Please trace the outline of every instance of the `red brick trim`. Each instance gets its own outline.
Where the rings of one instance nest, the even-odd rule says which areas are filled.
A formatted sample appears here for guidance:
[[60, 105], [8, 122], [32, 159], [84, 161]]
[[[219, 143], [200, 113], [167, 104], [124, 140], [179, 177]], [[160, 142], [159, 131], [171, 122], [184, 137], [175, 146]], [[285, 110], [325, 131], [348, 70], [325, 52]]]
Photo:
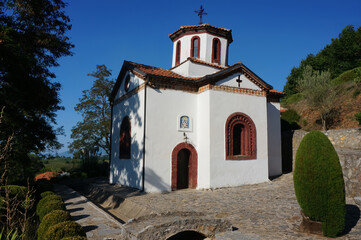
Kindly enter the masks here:
[[[221, 56], [220, 57], [221, 51], [221, 42], [219, 38], [213, 38], [212, 45], [212, 63], [216, 63], [220, 64], [220, 60]], [[214, 42], [218, 41], [217, 47], [217, 51], [215, 54], [214, 50], [215, 46], [216, 43]]]
[[223, 85], [217, 86], [219, 85], [216, 85], [208, 84], [198, 89], [198, 93], [201, 93], [210, 90], [222, 91], [227, 92], [231, 92], [240, 94], [244, 94], [256, 96], [260, 96], [262, 97], [266, 96], [266, 92], [264, 91], [251, 89], [245, 88], [232, 87]]
[[193, 189], [197, 187], [197, 165], [198, 158], [196, 149], [190, 144], [188, 143], [180, 143], [173, 149], [172, 154], [172, 161], [171, 186], [172, 190], [177, 190], [177, 155], [179, 151], [183, 149], [187, 149], [190, 151], [189, 168], [189, 179], [188, 184], [189, 182], [189, 188], [193, 188]]
[[176, 44], [176, 52], [175, 61], [175, 65], [176, 65], [180, 64], [181, 48], [181, 41], [179, 40]]
[[[225, 129], [225, 135], [226, 143], [225, 141], [226, 155], [226, 160], [249, 160], [257, 158], [257, 151], [256, 146], [257, 148], [256, 133], [256, 128], [252, 120], [249, 116], [245, 114], [240, 112], [232, 113], [228, 118], [226, 122]], [[243, 124], [243, 134], [244, 144], [242, 145], [242, 149], [243, 155], [233, 155], [233, 139], [234, 141], [233, 133], [233, 129], [236, 124]]]
[[[193, 38], [192, 36], [191, 43], [191, 48], [190, 57], [197, 58], [201, 57], [200, 56], [200, 38], [198, 36], [194, 36]], [[194, 46], [194, 40], [197, 39], [198, 39], [198, 44], [197, 57], [193, 56]]]

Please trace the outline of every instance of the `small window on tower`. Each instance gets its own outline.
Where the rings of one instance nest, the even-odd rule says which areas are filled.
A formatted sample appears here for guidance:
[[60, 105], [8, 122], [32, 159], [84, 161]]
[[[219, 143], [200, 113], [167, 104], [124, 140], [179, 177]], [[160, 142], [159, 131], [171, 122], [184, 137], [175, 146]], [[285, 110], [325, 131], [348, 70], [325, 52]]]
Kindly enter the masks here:
[[192, 38], [191, 43], [191, 57], [194, 57], [199, 58], [200, 46], [200, 40], [198, 36], [196, 36]]
[[220, 41], [218, 38], [214, 38], [213, 40], [212, 51], [212, 62], [220, 64], [220, 50], [221, 46]]
[[182, 42], [178, 41], [176, 47], [176, 56], [175, 65], [178, 65], [180, 62], [180, 55], [181, 47], [181, 43]]

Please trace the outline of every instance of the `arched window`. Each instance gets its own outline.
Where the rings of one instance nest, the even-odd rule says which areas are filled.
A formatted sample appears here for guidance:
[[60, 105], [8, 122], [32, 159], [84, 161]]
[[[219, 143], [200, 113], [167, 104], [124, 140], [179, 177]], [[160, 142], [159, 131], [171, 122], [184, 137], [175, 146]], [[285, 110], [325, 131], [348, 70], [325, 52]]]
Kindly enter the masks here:
[[213, 40], [212, 49], [212, 62], [220, 64], [220, 56], [221, 44], [219, 39], [218, 38], [214, 38]]
[[225, 130], [226, 148], [226, 160], [241, 160], [256, 159], [257, 155], [256, 146], [256, 129], [254, 123], [250, 117], [243, 113], [234, 113], [228, 117], [226, 124]]
[[200, 48], [200, 38], [198, 36], [194, 36], [191, 40], [191, 57], [199, 58]]
[[128, 159], [130, 159], [131, 153], [131, 125], [130, 120], [128, 116], [125, 116], [121, 124], [120, 130], [119, 149], [119, 158]]
[[176, 47], [176, 56], [175, 65], [178, 65], [180, 62], [181, 46], [181, 43], [182, 42], [178, 41]]
[[128, 74], [125, 80], [124, 85], [124, 89], [127, 93], [128, 92], [130, 85], [130, 75]]

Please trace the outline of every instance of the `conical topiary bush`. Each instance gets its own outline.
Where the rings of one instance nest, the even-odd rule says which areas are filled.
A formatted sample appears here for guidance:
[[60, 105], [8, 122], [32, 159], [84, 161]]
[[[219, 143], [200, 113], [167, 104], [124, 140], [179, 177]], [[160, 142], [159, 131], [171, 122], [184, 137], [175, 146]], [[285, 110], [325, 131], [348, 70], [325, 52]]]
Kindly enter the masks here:
[[343, 232], [345, 224], [345, 196], [344, 183], [342, 171], [338, 156], [332, 144], [324, 134], [318, 131], [311, 131], [302, 140], [296, 154], [296, 158], [294, 174], [294, 187], [297, 200], [304, 214], [312, 220], [322, 222], [322, 231], [325, 236], [331, 237], [335, 237], [339, 235]]

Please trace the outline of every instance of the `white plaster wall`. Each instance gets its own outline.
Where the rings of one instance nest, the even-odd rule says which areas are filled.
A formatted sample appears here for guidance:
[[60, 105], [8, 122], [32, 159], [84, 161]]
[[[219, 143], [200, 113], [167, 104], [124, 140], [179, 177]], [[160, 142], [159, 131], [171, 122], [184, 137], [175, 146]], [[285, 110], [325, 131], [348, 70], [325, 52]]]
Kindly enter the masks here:
[[[210, 187], [213, 188], [258, 183], [268, 181], [268, 158], [267, 129], [267, 103], [265, 97], [254, 96], [216, 91], [211, 90], [210, 93], [210, 168]], [[249, 116], [253, 121], [256, 127], [257, 145], [257, 159], [251, 160], [225, 160], [225, 126], [227, 118], [235, 112], [242, 112]]]
[[177, 120], [179, 116], [184, 114], [190, 116], [193, 122], [193, 132], [186, 132], [188, 138], [188, 142], [197, 149], [197, 129], [198, 125], [195, 122], [197, 118], [197, 94], [194, 94], [181, 91], [158, 89], [154, 89], [147, 87], [147, 102], [146, 131], [145, 180], [145, 192], [171, 191], [171, 155], [174, 148], [180, 143], [184, 142], [183, 132], [178, 132], [177, 125]]
[[125, 75], [122, 81], [122, 83], [118, 90], [118, 91], [115, 98], [116, 99], [125, 94], [126, 92], [124, 88], [125, 80], [125, 79], [129, 73], [131, 77], [130, 80], [130, 84], [128, 92], [133, 90], [133, 89], [137, 87], [143, 83], [144, 83], [143, 79], [140, 78], [136, 76], [130, 72], [128, 71]]
[[221, 69], [198, 63], [194, 63], [189, 60], [179, 65], [176, 68], [172, 69], [172, 71], [183, 76], [188, 77], [202, 77], [208, 74], [212, 74], [219, 71]]
[[[110, 175], [110, 183], [115, 183], [137, 188], [142, 189], [142, 175], [143, 153], [143, 145], [144, 107], [144, 89], [138, 93], [116, 105], [113, 107], [112, 132], [111, 152]], [[131, 159], [119, 159], [119, 136], [121, 123], [125, 116], [130, 117], [131, 127]]]
[[199, 94], [197, 98], [197, 106], [198, 116], [196, 124], [198, 129], [197, 134], [198, 141], [197, 146], [198, 146], [197, 150], [198, 156], [198, 165], [197, 188], [200, 189], [205, 188], [210, 188], [210, 128], [210, 91], [206, 91]]
[[172, 67], [176, 66], [175, 65], [176, 53], [176, 46], [178, 41], [181, 41], [181, 51], [180, 62], [184, 62], [187, 58], [191, 56], [191, 41], [192, 37], [197, 36], [200, 38], [200, 54], [199, 59], [210, 63], [212, 62], [211, 60], [212, 50], [213, 38], [219, 38], [221, 42], [221, 63], [220, 65], [224, 66], [227, 62], [227, 50], [228, 40], [222, 37], [215, 36], [207, 33], [203, 33], [199, 34], [195, 34], [185, 35], [178, 39], [177, 41], [173, 42], [173, 48]]
[[[238, 87], [238, 83], [236, 80], [238, 77], [239, 73], [236, 73], [222, 80], [217, 82], [216, 85], [221, 85], [233, 87]], [[239, 78], [243, 81], [240, 83], [240, 88], [244, 88], [256, 90], [261, 90], [261, 88], [260, 88], [245, 76], [246, 75], [241, 74]]]
[[281, 140], [281, 135], [280, 112], [280, 103], [272, 102], [267, 102], [268, 125], [268, 144], [269, 166], [269, 176], [276, 176], [282, 174], [282, 163]]
[[216, 38], [220, 39], [221, 44], [221, 48], [220, 55], [221, 55], [220, 64], [221, 66], [225, 66], [227, 63], [227, 54], [228, 40], [224, 38], [216, 36], [209, 34], [207, 34], [207, 43], [208, 49], [206, 52], [206, 61], [212, 63], [212, 51], [213, 39]]

